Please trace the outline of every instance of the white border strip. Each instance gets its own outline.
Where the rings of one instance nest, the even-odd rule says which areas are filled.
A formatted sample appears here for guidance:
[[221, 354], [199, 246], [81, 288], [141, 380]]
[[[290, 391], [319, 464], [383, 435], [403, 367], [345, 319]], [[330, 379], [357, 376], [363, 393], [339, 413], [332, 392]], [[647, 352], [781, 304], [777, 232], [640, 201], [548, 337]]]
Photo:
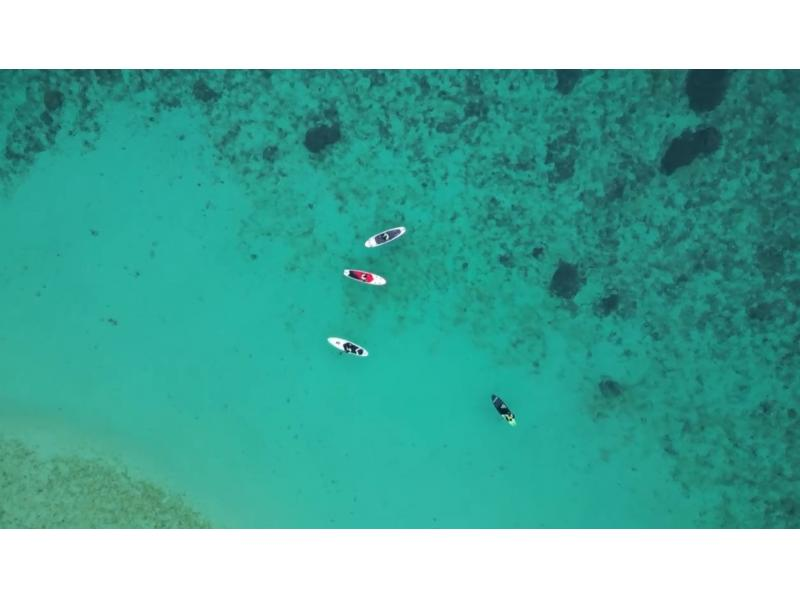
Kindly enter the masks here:
[[731, 68], [788, 68], [800, 66], [797, 48], [797, 4], [778, 0], [709, 2], [686, 0], [654, 3], [637, 0], [579, 0], [539, 1], [409, 0], [393, 3], [362, 0], [269, 2], [246, 2], [242, 0], [178, 2], [139, 0], [133, 2], [29, 0], [4, 6], [0, 35], [0, 58], [3, 67], [22, 68], [90, 67], [95, 68], [451, 68]]
[[796, 589], [795, 569], [800, 539], [798, 532], [737, 531], [313, 531], [212, 531], [0, 531], [0, 593], [5, 596], [216, 596], [278, 596], [473, 596], [692, 596], [783, 596]]

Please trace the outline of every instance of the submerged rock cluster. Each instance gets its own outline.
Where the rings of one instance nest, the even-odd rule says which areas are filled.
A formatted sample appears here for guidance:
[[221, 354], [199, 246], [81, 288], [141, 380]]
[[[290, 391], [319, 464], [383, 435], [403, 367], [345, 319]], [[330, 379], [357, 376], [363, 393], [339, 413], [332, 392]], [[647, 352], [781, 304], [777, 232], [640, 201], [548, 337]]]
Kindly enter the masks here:
[[661, 169], [663, 173], [670, 175], [680, 168], [691, 164], [699, 157], [712, 154], [719, 149], [721, 142], [721, 133], [715, 128], [710, 126], [700, 128], [693, 131], [687, 130], [671, 141], [661, 161]]

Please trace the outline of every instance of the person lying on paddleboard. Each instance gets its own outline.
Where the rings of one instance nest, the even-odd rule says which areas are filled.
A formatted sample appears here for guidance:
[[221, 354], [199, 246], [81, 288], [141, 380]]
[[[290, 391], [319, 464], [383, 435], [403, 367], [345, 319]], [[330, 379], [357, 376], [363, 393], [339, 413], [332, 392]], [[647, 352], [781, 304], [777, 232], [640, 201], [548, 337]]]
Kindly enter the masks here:
[[349, 276], [356, 279], [366, 282], [371, 282], [374, 280], [374, 276], [370, 273], [366, 272], [352, 270], [349, 272]]
[[366, 240], [365, 245], [368, 248], [377, 247], [388, 243], [396, 239], [405, 234], [406, 228], [401, 226], [391, 228], [372, 236]]
[[494, 406], [498, 412], [510, 425], [515, 426], [516, 424], [516, 420], [514, 415], [502, 399], [496, 395], [492, 394], [492, 402]]
[[344, 352], [349, 353], [355, 353], [359, 355], [363, 355], [363, 349], [352, 343], [346, 342], [343, 346]]
[[399, 226], [398, 228], [390, 229], [374, 236], [373, 238], [376, 245], [381, 245], [386, 243], [396, 238], [402, 234], [406, 230]]

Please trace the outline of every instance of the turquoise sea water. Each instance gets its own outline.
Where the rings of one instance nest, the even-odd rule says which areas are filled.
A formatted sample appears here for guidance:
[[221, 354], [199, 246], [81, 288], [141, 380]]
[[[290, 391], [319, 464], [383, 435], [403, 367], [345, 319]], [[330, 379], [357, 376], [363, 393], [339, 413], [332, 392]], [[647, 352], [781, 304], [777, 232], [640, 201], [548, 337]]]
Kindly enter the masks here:
[[[195, 519], [167, 519], [165, 524], [252, 527], [797, 527], [800, 517], [798, 258], [798, 149], [800, 81], [796, 72], [740, 71], [687, 83], [687, 72], [422, 71], [126, 72], [0, 72], [0, 142], [0, 441], [1, 525], [155, 525], [147, 516], [161, 508], [148, 501], [132, 519], [97, 517], [131, 501], [114, 476], [174, 498]], [[395, 224], [408, 227], [407, 235], [386, 247], [365, 249], [368, 236]], [[342, 355], [325, 342], [328, 335], [349, 338], [370, 350], [367, 360]], [[389, 279], [386, 287], [364, 286], [341, 276], [344, 268], [369, 269]], [[68, 456], [83, 474], [66, 491], [53, 474]], [[492, 392], [501, 395], [518, 417], [516, 429], [505, 424], [489, 403]]]

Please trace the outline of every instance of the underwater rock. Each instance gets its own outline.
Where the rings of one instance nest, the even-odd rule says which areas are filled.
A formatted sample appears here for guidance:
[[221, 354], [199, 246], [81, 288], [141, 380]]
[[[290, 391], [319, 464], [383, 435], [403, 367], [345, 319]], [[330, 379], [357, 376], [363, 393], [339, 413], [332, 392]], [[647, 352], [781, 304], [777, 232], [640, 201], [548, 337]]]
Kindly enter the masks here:
[[[23, 164], [31, 164], [37, 154], [47, 149], [39, 134], [40, 128], [33, 126], [13, 129], [8, 136], [5, 148], [4, 155], [7, 161]], [[48, 140], [51, 144], [53, 140]]]
[[339, 141], [341, 137], [339, 124], [333, 125], [323, 125], [311, 128], [306, 132], [304, 144], [306, 148], [313, 153], [320, 153], [327, 147]]
[[473, 72], [466, 77], [465, 82], [465, 91], [466, 95], [474, 97], [477, 96], [481, 96], [483, 92], [481, 81], [481, 76], [477, 73]]
[[661, 170], [665, 175], [670, 175], [680, 168], [691, 164], [698, 157], [714, 153], [721, 146], [721, 133], [713, 126], [699, 128], [694, 131], [686, 130], [679, 136], [672, 140], [661, 161]]
[[585, 282], [585, 280], [575, 265], [562, 260], [553, 275], [549, 287], [550, 293], [564, 299], [572, 299], [580, 290]]
[[380, 70], [367, 70], [365, 73], [370, 81], [370, 88], [375, 87], [381, 87], [386, 85], [387, 81], [387, 76], [385, 72]]
[[749, 319], [759, 321], [768, 321], [776, 318], [781, 307], [778, 302], [761, 302], [751, 306], [747, 310], [747, 315]]
[[464, 117], [467, 119], [473, 117], [479, 120], [485, 120], [488, 115], [488, 107], [484, 101], [479, 100], [469, 102], [465, 107], [464, 112]]
[[200, 101], [207, 103], [215, 102], [221, 95], [208, 86], [204, 80], [200, 79], [194, 83], [193, 92], [194, 97]]
[[44, 93], [44, 97], [43, 99], [46, 110], [50, 112], [57, 110], [62, 107], [64, 100], [64, 94], [57, 90], [48, 90]]
[[722, 101], [726, 92], [729, 78], [729, 70], [691, 70], [687, 73], [685, 88], [691, 109], [696, 113], [707, 112], [717, 107]]
[[675, 447], [673, 440], [669, 434], [663, 435], [661, 440], [662, 446], [663, 451], [667, 454], [674, 457], [678, 455], [678, 452]]
[[605, 194], [604, 201], [607, 203], [611, 203], [623, 199], [626, 186], [626, 180], [622, 177], [615, 177], [612, 181], [608, 182], [605, 188]]
[[784, 288], [785, 288], [787, 299], [796, 305], [800, 306], [800, 280], [791, 280], [786, 283]]
[[607, 316], [616, 311], [619, 306], [620, 299], [618, 293], [610, 293], [601, 299], [596, 306], [595, 310], [596, 314], [603, 317]]
[[271, 145], [265, 147], [262, 152], [262, 159], [268, 162], [272, 162], [276, 159], [278, 152], [278, 147], [275, 145]]
[[569, 95], [582, 76], [582, 71], [574, 69], [556, 69], [555, 72], [557, 79], [556, 90], [563, 95]]
[[112, 85], [118, 82], [121, 82], [123, 78], [121, 70], [113, 69], [95, 69], [94, 72], [97, 81], [104, 85]]
[[601, 395], [606, 398], [616, 398], [622, 395], [623, 391], [623, 387], [616, 381], [610, 378], [603, 378], [598, 385]]
[[548, 172], [548, 179], [554, 183], [560, 183], [571, 179], [575, 171], [575, 164], [577, 157], [578, 139], [577, 130], [573, 127], [564, 133], [548, 141], [545, 162], [553, 168]]
[[757, 264], [759, 269], [766, 278], [783, 273], [784, 268], [784, 260], [783, 253], [777, 248], [769, 246], [763, 246], [758, 248], [756, 255]]
[[447, 134], [453, 133], [458, 127], [461, 123], [461, 119], [454, 115], [451, 115], [440, 122], [436, 124], [435, 130], [440, 133]]

